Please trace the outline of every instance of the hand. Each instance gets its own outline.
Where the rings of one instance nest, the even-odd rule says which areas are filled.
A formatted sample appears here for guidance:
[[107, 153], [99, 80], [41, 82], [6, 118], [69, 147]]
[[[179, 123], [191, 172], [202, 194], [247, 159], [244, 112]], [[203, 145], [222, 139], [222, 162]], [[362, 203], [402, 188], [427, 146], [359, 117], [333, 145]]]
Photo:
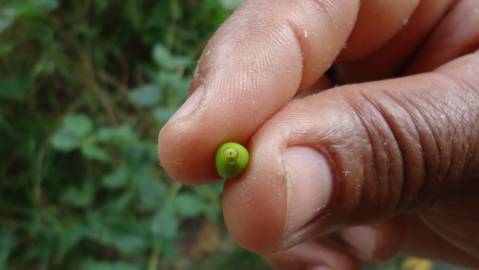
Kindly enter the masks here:
[[479, 268], [479, 76], [479, 0], [454, 0], [250, 0], [237, 10], [212, 38], [204, 51], [191, 87], [191, 96], [163, 129], [159, 137], [159, 152], [162, 165], [173, 178], [189, 184], [207, 183], [218, 179], [214, 166], [214, 152], [223, 142], [233, 140], [247, 144], [251, 154], [250, 165], [242, 178], [225, 182], [223, 205], [225, 220], [232, 235], [242, 246], [265, 256], [278, 269], [357, 269], [359, 260], [383, 260], [399, 254], [421, 256]]

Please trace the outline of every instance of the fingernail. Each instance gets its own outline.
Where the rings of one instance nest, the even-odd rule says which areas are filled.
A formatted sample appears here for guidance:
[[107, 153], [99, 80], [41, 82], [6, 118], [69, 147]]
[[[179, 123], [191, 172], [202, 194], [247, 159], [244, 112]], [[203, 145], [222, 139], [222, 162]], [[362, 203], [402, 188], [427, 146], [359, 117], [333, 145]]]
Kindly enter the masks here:
[[169, 121], [172, 122], [185, 117], [193, 113], [198, 107], [203, 96], [205, 91], [203, 86], [200, 86], [192, 93], [184, 103], [174, 114], [170, 119]]
[[355, 227], [350, 227], [343, 230], [338, 235], [352, 248], [352, 252], [361, 259], [370, 259], [373, 257], [373, 253], [375, 248], [376, 238], [376, 231], [370, 226], [353, 226]]
[[296, 146], [287, 148], [284, 157], [285, 164], [288, 177], [288, 212], [286, 228], [287, 236], [293, 234], [314, 218], [321, 210], [325, 208], [331, 198], [333, 179], [330, 167], [325, 157], [318, 150], [308, 147]]

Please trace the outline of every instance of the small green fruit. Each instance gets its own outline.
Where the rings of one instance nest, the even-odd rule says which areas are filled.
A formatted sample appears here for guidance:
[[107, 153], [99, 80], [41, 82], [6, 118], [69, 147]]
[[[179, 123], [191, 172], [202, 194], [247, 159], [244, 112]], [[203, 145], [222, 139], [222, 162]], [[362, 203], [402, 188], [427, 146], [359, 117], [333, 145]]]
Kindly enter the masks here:
[[225, 179], [229, 179], [237, 177], [241, 175], [246, 168], [248, 164], [249, 160], [249, 155], [248, 151], [245, 147], [240, 144], [233, 142], [226, 142], [220, 146], [216, 153], [215, 161], [216, 169], [219, 175]]

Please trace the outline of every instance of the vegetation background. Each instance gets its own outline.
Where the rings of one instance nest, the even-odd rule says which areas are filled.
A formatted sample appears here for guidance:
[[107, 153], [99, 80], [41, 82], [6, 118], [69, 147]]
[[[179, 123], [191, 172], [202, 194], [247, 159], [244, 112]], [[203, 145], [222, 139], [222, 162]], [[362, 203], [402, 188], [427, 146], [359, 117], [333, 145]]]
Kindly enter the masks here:
[[[168, 180], [158, 163], [155, 145], [158, 131], [185, 98], [188, 85], [198, 57], [208, 38], [240, 1], [236, 0], [71, 0], [0, 0], [0, 269], [94, 269], [98, 270], [181, 269], [269, 269], [262, 260], [236, 246], [229, 238], [223, 223], [220, 206], [221, 184], [196, 187], [183, 187]], [[368, 269], [405, 269], [428, 270], [434, 267], [428, 260], [398, 259], [379, 266], [364, 266]], [[453, 269], [437, 265], [435, 269]]]

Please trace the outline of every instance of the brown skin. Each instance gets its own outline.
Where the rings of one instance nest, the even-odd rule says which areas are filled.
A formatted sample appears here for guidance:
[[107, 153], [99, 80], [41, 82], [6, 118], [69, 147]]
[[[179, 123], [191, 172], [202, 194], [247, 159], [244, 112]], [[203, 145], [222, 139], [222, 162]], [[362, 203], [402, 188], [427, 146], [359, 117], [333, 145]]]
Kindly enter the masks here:
[[[172, 177], [188, 184], [207, 183], [218, 179], [214, 169], [214, 152], [222, 142], [231, 140], [248, 143], [251, 156], [250, 166], [240, 179], [226, 182], [223, 201], [225, 221], [233, 237], [244, 247], [262, 254], [278, 269], [310, 269], [321, 266], [327, 269], [358, 269], [358, 260], [383, 260], [399, 254], [421, 256], [479, 268], [479, 198], [479, 55], [479, 0], [366, 1], [338, 0], [249, 0], [218, 31], [205, 48], [191, 90], [203, 89], [202, 99], [191, 114], [175, 118], [166, 125], [159, 135], [159, 151], [162, 164]], [[292, 202], [299, 197], [304, 201], [316, 202], [315, 192], [309, 192], [304, 196], [295, 195], [292, 188], [307, 182], [294, 182], [285, 166], [284, 154], [289, 146], [310, 146], [326, 157], [332, 177], [332, 193], [326, 207], [315, 213], [306, 208], [294, 214], [295, 220], [291, 220]], [[366, 224], [375, 237], [352, 240], [344, 236], [348, 227]], [[369, 239], [371, 250], [363, 250], [363, 242]], [[294, 99], [300, 93], [317, 93]], [[333, 83], [341, 86], [330, 88]]]

